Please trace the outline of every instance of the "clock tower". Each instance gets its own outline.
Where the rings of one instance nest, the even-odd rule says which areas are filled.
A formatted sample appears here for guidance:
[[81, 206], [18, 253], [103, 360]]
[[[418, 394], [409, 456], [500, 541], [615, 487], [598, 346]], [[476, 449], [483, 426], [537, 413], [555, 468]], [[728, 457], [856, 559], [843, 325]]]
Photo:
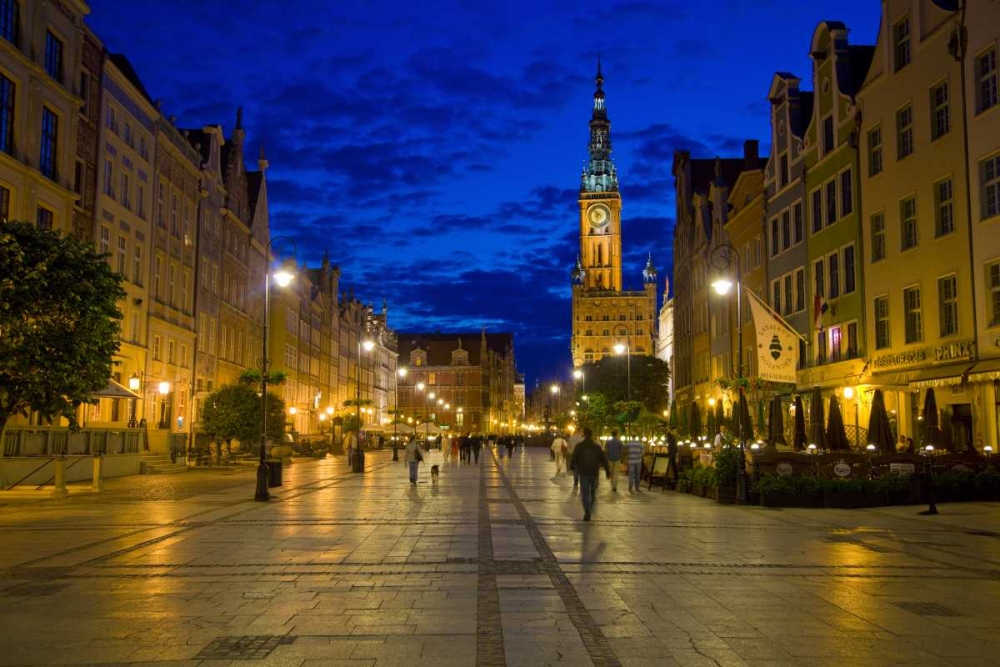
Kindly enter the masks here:
[[656, 331], [656, 272], [650, 256], [642, 272], [643, 290], [629, 291], [623, 289], [621, 198], [616, 167], [612, 159], [611, 124], [607, 114], [601, 64], [599, 59], [589, 130], [588, 158], [582, 170], [579, 199], [579, 224], [580, 244], [577, 262], [572, 272], [572, 337], [571, 348], [574, 366], [597, 361], [613, 353], [614, 345], [625, 344], [632, 355], [652, 355], [654, 351], [653, 341]]

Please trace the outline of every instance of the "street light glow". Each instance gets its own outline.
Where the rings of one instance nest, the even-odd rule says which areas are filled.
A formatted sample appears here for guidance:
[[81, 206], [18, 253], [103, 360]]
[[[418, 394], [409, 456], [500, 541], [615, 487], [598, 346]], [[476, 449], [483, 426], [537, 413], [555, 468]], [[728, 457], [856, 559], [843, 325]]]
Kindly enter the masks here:
[[160, 394], [163, 395], [170, 393], [170, 387], [171, 387], [170, 383], [166, 381], [159, 382], [158, 389]]
[[556, 384], [552, 384], [550, 387], [550, 393], [555, 394], [559, 392], [559, 386]]
[[279, 270], [273, 274], [274, 281], [278, 286], [283, 288], [288, 286], [294, 278], [294, 274], [284, 270]]
[[408, 372], [408, 369], [404, 366], [405, 367], [400, 367], [397, 371], [398, 374], [400, 378], [405, 378]]
[[372, 340], [366, 340], [362, 342], [362, 347], [366, 352], [370, 352], [374, 348], [375, 344]]
[[622, 343], [617, 343], [612, 347], [617, 355], [620, 355], [624, 353], [627, 347]]
[[844, 398], [849, 400], [854, 397], [854, 388], [849, 386], [844, 388], [843, 393]]
[[138, 392], [141, 387], [141, 380], [138, 374], [133, 374], [129, 380], [129, 389], [133, 392]]
[[583, 376], [583, 371], [579, 369], [575, 369], [573, 372], [573, 376], [574, 378], [580, 380]]
[[726, 278], [719, 278], [712, 283], [712, 286], [718, 295], [725, 295], [729, 293], [733, 286], [733, 282]]
[[422, 392], [425, 388], [425, 384], [423, 382], [419, 382], [418, 384], [417, 382], [416, 388], [417, 390]]

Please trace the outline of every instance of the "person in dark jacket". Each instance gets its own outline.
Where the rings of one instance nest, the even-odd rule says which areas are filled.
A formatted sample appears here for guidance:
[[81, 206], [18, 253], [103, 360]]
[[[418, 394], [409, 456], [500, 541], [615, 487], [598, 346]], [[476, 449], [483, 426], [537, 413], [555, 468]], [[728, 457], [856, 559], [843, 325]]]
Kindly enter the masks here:
[[583, 439], [574, 449], [570, 463], [570, 469], [579, 474], [581, 489], [581, 496], [584, 512], [584, 521], [590, 521], [596, 492], [599, 470], [602, 466], [608, 479], [611, 475], [610, 465], [604, 450], [593, 440], [591, 428], [583, 428]]

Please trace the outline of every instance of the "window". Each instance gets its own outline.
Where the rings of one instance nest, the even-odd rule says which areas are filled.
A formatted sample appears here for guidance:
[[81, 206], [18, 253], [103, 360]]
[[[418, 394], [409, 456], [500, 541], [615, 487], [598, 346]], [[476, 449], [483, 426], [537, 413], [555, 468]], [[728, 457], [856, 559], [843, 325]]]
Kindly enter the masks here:
[[146, 141], [145, 136], [140, 135], [139, 142], [139, 153], [141, 158], [148, 161], [148, 153]]
[[819, 260], [814, 263], [814, 281], [815, 295], [821, 296], [825, 296], [825, 269], [823, 260]]
[[982, 112], [996, 105], [998, 101], [997, 53], [995, 47], [976, 58], [977, 98], [977, 112]]
[[172, 195], [171, 208], [171, 232], [175, 237], [179, 236], [178, 215], [178, 199], [176, 194]]
[[45, 70], [50, 76], [58, 81], [62, 82], [63, 58], [63, 42], [54, 35], [51, 31], [46, 31], [45, 56], [45, 60], [44, 64]]
[[57, 164], [58, 120], [56, 114], [44, 105], [42, 111], [42, 131], [40, 147], [39, 169], [43, 175], [55, 181], [57, 176], [56, 168]]
[[126, 121], [124, 129], [124, 134], [123, 138], [126, 144], [132, 147], [133, 145], [133, 140], [131, 124]]
[[168, 339], [167, 344], [167, 360], [166, 360], [168, 364], [175, 364], [175, 341], [172, 339]]
[[792, 274], [786, 274], [783, 279], [784, 283], [784, 314], [790, 314], [794, 303], [793, 298], [793, 278]]
[[107, 109], [106, 118], [106, 126], [113, 132], [117, 133], [117, 116], [115, 107], [109, 105]]
[[981, 173], [982, 207], [982, 218], [992, 217], [1000, 214], [1000, 155], [986, 159], [982, 164]]
[[46, 230], [53, 230], [54, 214], [51, 210], [41, 206], [38, 206], [36, 212], [36, 223], [39, 229]]
[[828, 226], [834, 223], [837, 219], [837, 186], [836, 179], [833, 179], [826, 183], [826, 209], [827, 213], [826, 222]]
[[948, 91], [948, 86], [947, 81], [931, 88], [930, 95], [931, 123], [931, 137], [932, 141], [937, 139], [946, 134], [950, 131], [950, 117]]
[[874, 176], [882, 172], [883, 168], [883, 155], [881, 131], [880, 126], [876, 126], [868, 131], [869, 169], [869, 176]]
[[153, 296], [155, 299], [162, 300], [161, 286], [162, 268], [161, 256], [156, 256], [154, 262], [154, 273]]
[[846, 216], [852, 213], [853, 209], [852, 173], [849, 169], [840, 174], [840, 178], [841, 188], [840, 192], [841, 202], [841, 216]]
[[164, 187], [162, 183], [158, 185], [157, 196], [158, 194], [157, 205], [157, 225], [162, 228], [165, 228], [164, 211]]
[[911, 154], [914, 149], [913, 139], [912, 114], [912, 107], [908, 105], [896, 112], [897, 140], [897, 159], [903, 159]]
[[0, 185], [0, 223], [7, 222], [9, 221], [10, 207], [10, 190]]
[[790, 214], [788, 210], [786, 210], [782, 213], [781, 220], [782, 244], [782, 250], [789, 248], [791, 245], [791, 231]]
[[144, 220], [146, 219], [144, 200], [145, 198], [145, 187], [141, 183], [137, 185], [136, 208], [138, 217]]
[[938, 279], [939, 312], [941, 337], [953, 335], [958, 333], [957, 280], [955, 274]]
[[188, 312], [188, 288], [190, 277], [189, 271], [184, 270], [182, 273], [181, 282], [181, 289], [179, 307], [183, 312]]
[[0, 0], [0, 37], [15, 45], [19, 45], [19, 37], [20, 5], [18, 0]]
[[113, 183], [113, 164], [110, 159], [105, 158], [104, 167], [104, 194], [110, 197], [114, 198]]
[[11, 80], [0, 74], [0, 150], [8, 154], [13, 154], [14, 148], [14, 135], [15, 85]]
[[826, 363], [828, 350], [827, 349], [828, 331], [822, 329], [817, 332], [817, 363], [820, 364]]
[[781, 283], [780, 279], [772, 282], [772, 307], [777, 312], [781, 312]]
[[801, 202], [794, 204], [793, 213], [794, 244], [798, 244], [803, 240], [804, 232], [804, 228], [802, 208]]
[[754, 257], [753, 264], [754, 268], [761, 266], [761, 241], [760, 237], [756, 237], [753, 241], [753, 247]]
[[875, 344], [876, 349], [885, 349], [890, 347], [889, 301], [887, 296], [883, 296], [874, 298], [875, 328], [876, 339]]
[[823, 225], [822, 220], [822, 193], [819, 188], [812, 193], [812, 232], [816, 233], [821, 230]]
[[1000, 325], [1000, 262], [994, 262], [986, 266], [986, 282], [989, 293], [988, 300], [990, 307], [990, 314], [989, 327]]
[[166, 302], [173, 306], [174, 301], [175, 287], [175, 266], [172, 262], [168, 267], [167, 294]]
[[884, 212], [878, 212], [871, 216], [872, 255], [872, 263], [885, 259], [886, 255], [885, 221]]
[[133, 272], [132, 281], [137, 285], [143, 285], [142, 274], [142, 248], [138, 241], [133, 244]]
[[829, 278], [828, 286], [829, 298], [833, 299], [840, 296], [840, 276], [839, 255], [833, 252], [827, 259]]
[[910, 31], [909, 18], [907, 17], [902, 20], [893, 26], [894, 64], [894, 71], [898, 72], [910, 62]]
[[905, 343], [908, 344], [922, 341], [922, 325], [920, 287], [912, 287], [904, 290], [903, 294], [904, 312], [905, 334]]
[[782, 155], [780, 159], [779, 187], [783, 187], [789, 182], [789, 172], [788, 159], [787, 155]]
[[840, 326], [833, 326], [829, 331], [829, 360], [832, 362], [836, 362], [840, 360], [841, 356], [842, 330]]
[[121, 276], [126, 277], [126, 264], [127, 244], [127, 240], [125, 236], [119, 235], [118, 240], [116, 258], [117, 271]]
[[158, 335], [153, 335], [153, 357], [156, 361], [161, 359], [161, 337]]
[[950, 179], [947, 179], [934, 185], [935, 201], [935, 235], [938, 237], [954, 232], [953, 200], [952, 183]]
[[854, 358], [858, 356], [857, 335], [857, 322], [852, 322], [847, 325], [847, 348], [848, 358]]
[[805, 298], [806, 294], [805, 285], [805, 269], [799, 267], [795, 272], [795, 291], [796, 297], [795, 312], [802, 312], [805, 308]]
[[127, 209], [131, 210], [130, 199], [129, 195], [130, 191], [129, 177], [128, 173], [123, 171], [121, 181], [121, 204]]
[[771, 220], [771, 257], [776, 256], [779, 252], [780, 248], [779, 243], [779, 227], [778, 218], [776, 217]]
[[100, 250], [102, 255], [107, 255], [110, 251], [110, 227], [102, 225], [100, 239]]
[[131, 324], [130, 328], [131, 336], [130, 341], [137, 343], [141, 340], [141, 334], [139, 320], [139, 313], [133, 311], [130, 318]]
[[855, 292], [856, 286], [855, 247], [851, 245], [844, 248], [843, 252], [844, 286], [843, 292], [845, 295]]
[[824, 156], [833, 150], [835, 141], [834, 132], [834, 122], [832, 114], [823, 120], [823, 134], [822, 138], [823, 154]]
[[918, 243], [917, 232], [916, 207], [916, 198], [912, 196], [901, 202], [900, 207], [901, 233], [901, 239], [902, 243], [901, 248], [904, 251], [916, 247]]

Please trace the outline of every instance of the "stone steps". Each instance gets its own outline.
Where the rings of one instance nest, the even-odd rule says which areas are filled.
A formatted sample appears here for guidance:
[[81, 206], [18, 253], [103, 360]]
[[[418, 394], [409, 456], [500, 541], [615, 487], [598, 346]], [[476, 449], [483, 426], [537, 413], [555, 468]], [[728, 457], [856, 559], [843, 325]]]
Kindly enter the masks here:
[[169, 455], [163, 454], [144, 454], [140, 464], [140, 474], [148, 475], [153, 474], [175, 474], [185, 472], [189, 469], [183, 464], [176, 464], [171, 462]]

